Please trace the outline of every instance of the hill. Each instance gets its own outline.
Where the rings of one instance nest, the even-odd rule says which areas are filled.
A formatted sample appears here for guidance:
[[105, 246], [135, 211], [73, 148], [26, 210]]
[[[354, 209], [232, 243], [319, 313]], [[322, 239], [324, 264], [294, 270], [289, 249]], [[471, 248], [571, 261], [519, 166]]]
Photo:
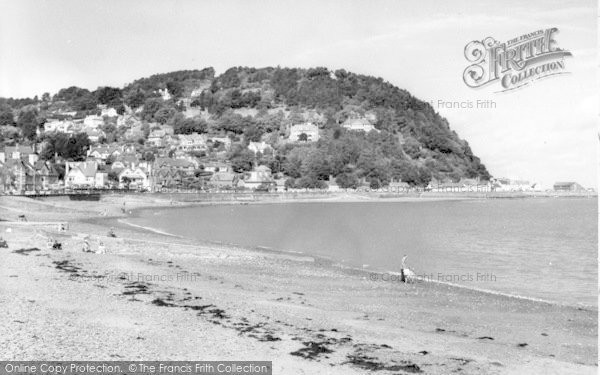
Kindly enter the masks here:
[[[73, 110], [81, 116], [96, 112], [98, 104], [114, 107], [120, 113], [135, 111], [144, 122], [172, 125], [176, 133], [187, 134], [194, 132], [227, 135], [233, 140], [234, 146], [227, 156], [237, 171], [249, 170], [255, 164], [264, 164], [290, 178], [289, 186], [320, 187], [332, 175], [342, 187], [357, 186], [362, 180], [374, 187], [387, 185], [391, 180], [401, 180], [413, 185], [426, 185], [432, 178], [457, 181], [462, 178], [490, 179], [490, 174], [468, 145], [430, 105], [380, 78], [356, 74], [342, 70], [331, 71], [322, 67], [307, 69], [234, 67], [216, 77], [213, 68], [172, 72], [139, 79], [121, 88], [101, 87], [94, 91], [75, 87], [63, 89], [52, 97], [47, 93], [40, 99], [0, 99], [0, 125], [18, 125], [26, 137], [32, 138], [31, 123], [41, 124], [52, 112]], [[316, 142], [288, 142], [291, 126], [307, 122], [318, 125], [320, 139]], [[352, 120], [373, 125], [376, 130], [365, 133], [350, 130], [342, 126]], [[254, 154], [247, 149], [248, 142], [265, 141], [275, 152]], [[33, 111], [37, 116], [34, 120], [25, 114]]]

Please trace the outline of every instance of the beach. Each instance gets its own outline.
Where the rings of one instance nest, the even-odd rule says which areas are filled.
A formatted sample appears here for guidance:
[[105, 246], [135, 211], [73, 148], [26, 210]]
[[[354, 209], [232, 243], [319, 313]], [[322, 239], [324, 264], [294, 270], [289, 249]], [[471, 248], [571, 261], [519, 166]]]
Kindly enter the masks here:
[[[127, 225], [124, 221], [134, 209], [180, 205], [169, 197], [105, 196], [98, 202], [51, 199], [36, 200], [22, 197], [0, 197], [0, 233], [10, 247], [0, 249], [0, 351], [3, 360], [185, 360], [273, 360], [273, 373], [298, 374], [428, 373], [433, 374], [590, 373], [597, 373], [597, 309], [567, 306], [485, 293], [433, 283], [400, 283], [390, 275], [369, 273], [336, 267], [305, 254], [269, 252], [190, 240]], [[81, 252], [85, 237], [94, 251], [102, 242], [107, 254]], [[33, 225], [34, 222], [68, 222], [68, 230], [59, 232], [58, 225]], [[47, 237], [61, 241], [62, 250], [48, 249]], [[15, 223], [20, 215], [25, 215], [28, 223]], [[116, 237], [106, 235], [113, 226]]]

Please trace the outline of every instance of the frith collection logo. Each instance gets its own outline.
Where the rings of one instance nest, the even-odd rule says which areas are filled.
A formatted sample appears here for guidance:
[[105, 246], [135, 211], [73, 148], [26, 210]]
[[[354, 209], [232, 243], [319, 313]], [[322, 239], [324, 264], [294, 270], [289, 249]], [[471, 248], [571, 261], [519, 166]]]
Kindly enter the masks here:
[[534, 81], [551, 76], [568, 73], [565, 69], [564, 58], [572, 56], [571, 52], [559, 48], [554, 38], [558, 31], [557, 27], [544, 30], [539, 30], [521, 36], [502, 43], [491, 37], [486, 38], [481, 41], [473, 41], [466, 45], [464, 52], [465, 58], [473, 64], [466, 68], [463, 74], [463, 79], [466, 85], [472, 88], [478, 88], [496, 82], [500, 82], [501, 88], [498, 92], [513, 90], [529, 84]]

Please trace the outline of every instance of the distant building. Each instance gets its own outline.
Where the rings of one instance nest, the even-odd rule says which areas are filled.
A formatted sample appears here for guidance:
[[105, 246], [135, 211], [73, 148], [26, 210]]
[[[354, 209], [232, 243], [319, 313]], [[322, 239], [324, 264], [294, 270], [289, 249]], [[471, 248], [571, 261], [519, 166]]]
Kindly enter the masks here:
[[86, 156], [105, 161], [110, 157], [117, 157], [123, 153], [122, 148], [117, 145], [100, 145], [95, 147], [91, 146]]
[[87, 128], [90, 128], [95, 129], [100, 126], [104, 125], [104, 121], [103, 117], [95, 115], [90, 115], [85, 117], [83, 121], [83, 125]]
[[178, 150], [187, 151], [202, 151], [206, 150], [207, 146], [207, 137], [203, 134], [193, 133], [188, 135], [182, 134], [177, 135], [179, 139], [179, 144], [177, 147]]
[[0, 152], [0, 162], [3, 163], [10, 160], [23, 160], [27, 162], [32, 165], [38, 160], [38, 155], [34, 151], [31, 146], [23, 146], [18, 144], [15, 146], [7, 146], [2, 150]]
[[208, 140], [212, 145], [214, 148], [216, 144], [221, 144], [223, 145], [225, 150], [230, 150], [232, 143], [231, 139], [227, 137], [209, 137]]
[[265, 152], [273, 152], [273, 150], [270, 145], [263, 141], [264, 142], [250, 142], [247, 148], [255, 154], [259, 153], [265, 154]]
[[119, 182], [119, 186], [123, 187], [141, 189], [149, 189], [151, 184], [150, 183], [150, 172], [146, 168], [138, 167], [127, 167], [120, 172], [118, 176]]
[[210, 179], [210, 184], [218, 188], [230, 188], [235, 186], [237, 182], [237, 178], [235, 174], [231, 172], [225, 171], [218, 171], [213, 174]]
[[248, 189], [256, 189], [263, 186], [267, 186], [271, 185], [274, 181], [271, 173], [271, 169], [266, 166], [262, 165], [257, 167], [253, 170], [247, 173], [246, 178], [238, 184]]
[[319, 140], [319, 131], [318, 126], [311, 123], [304, 123], [302, 124], [292, 125], [290, 129], [290, 133], [289, 140], [292, 142], [306, 141], [307, 142], [315, 142]]
[[105, 132], [99, 129], [86, 128], [84, 131], [85, 134], [87, 134], [89, 140], [93, 143], [98, 143], [101, 138], [105, 138], [106, 136]]
[[342, 127], [348, 130], [355, 131], [363, 131], [367, 133], [371, 131], [378, 131], [371, 123], [368, 119], [364, 118], [353, 118], [345, 120]]
[[579, 184], [575, 182], [556, 182], [553, 187], [554, 190], [557, 191], [579, 192], [582, 192], [587, 190]]

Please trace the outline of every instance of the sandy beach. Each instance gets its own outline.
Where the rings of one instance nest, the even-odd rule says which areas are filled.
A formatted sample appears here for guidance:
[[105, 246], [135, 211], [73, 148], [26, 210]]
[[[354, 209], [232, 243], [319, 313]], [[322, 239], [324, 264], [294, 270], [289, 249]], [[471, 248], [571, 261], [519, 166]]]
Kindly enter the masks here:
[[[10, 247], [0, 249], [0, 353], [3, 360], [185, 360], [273, 360], [273, 374], [398, 374], [411, 373], [444, 374], [452, 373], [475, 374], [592, 374], [597, 372], [597, 310], [565, 306], [489, 294], [430, 283], [404, 284], [376, 275], [331, 266], [309, 256], [260, 251], [198, 242], [132, 227], [121, 221], [133, 209], [173, 205], [167, 197], [104, 196], [100, 202], [80, 202], [57, 198], [38, 200], [20, 197], [0, 197], [0, 233]], [[83, 253], [81, 249], [86, 235], [93, 251], [103, 242], [107, 254]], [[68, 230], [59, 233], [57, 225], [33, 225], [33, 222], [68, 222]], [[48, 249], [47, 238], [51, 236], [62, 243], [62, 250]], [[15, 223], [20, 215], [26, 215], [29, 224]], [[110, 227], [114, 227], [115, 238], [107, 236]]]

